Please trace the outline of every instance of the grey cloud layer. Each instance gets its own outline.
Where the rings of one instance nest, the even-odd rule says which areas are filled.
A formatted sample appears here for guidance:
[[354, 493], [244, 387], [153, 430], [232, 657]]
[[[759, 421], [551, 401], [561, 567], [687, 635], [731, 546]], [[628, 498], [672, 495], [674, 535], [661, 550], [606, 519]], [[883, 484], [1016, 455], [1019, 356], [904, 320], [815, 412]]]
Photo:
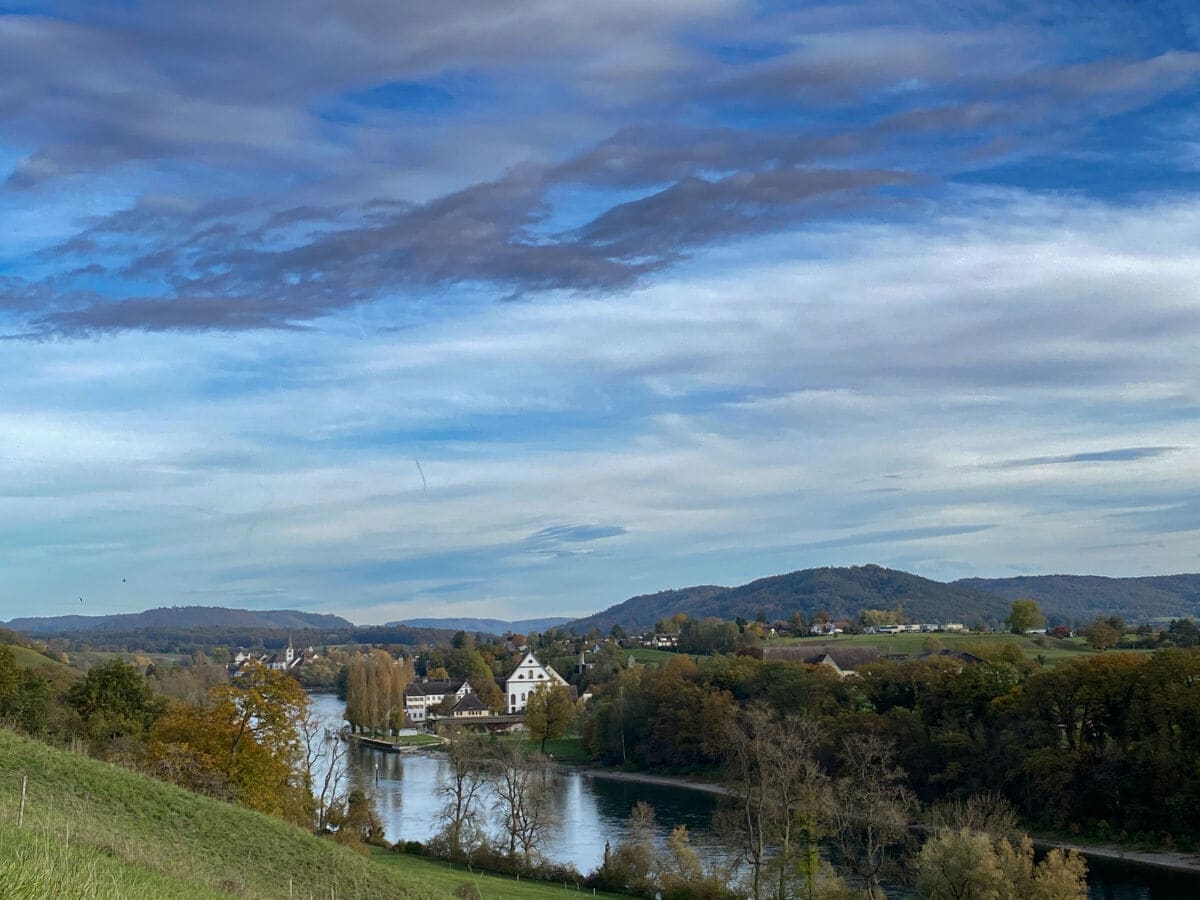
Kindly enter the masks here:
[[[988, 155], [1035, 152], [1047, 141], [1062, 143], [1094, 121], [1195, 83], [1200, 54], [1173, 50], [1059, 65], [1053, 61], [1052, 41], [993, 10], [991, 26], [959, 21], [952, 31], [939, 4], [929, 10], [927, 27], [897, 24], [887, 5], [828, 9], [823, 17], [779, 14], [778, 29], [721, 0], [605, 4], [594, 9], [545, 0], [502, 13], [489, 4], [353, 4], [326, 6], [151, 5], [125, 16], [80, 6], [67, 18], [0, 16], [0, 138], [25, 153], [7, 180], [9, 198], [114, 177], [141, 198], [130, 207], [83, 225], [38, 257], [38, 274], [0, 280], [0, 303], [16, 336], [73, 336], [133, 330], [178, 331], [295, 328], [348, 308], [377, 301], [401, 302], [455, 285], [515, 296], [543, 291], [606, 292], [627, 289], [704, 248], [866, 210], [902, 212], [918, 199], [938, 196], [940, 180]], [[456, 71], [476, 73], [494, 95], [489, 103], [438, 119], [385, 110], [361, 122], [324, 119], [318, 109], [341, 94], [392, 82], [434, 81]], [[768, 58], [737, 64], [706, 48], [721, 41], [754, 43], [766, 32], [784, 38]], [[487, 162], [487, 149], [462, 147], [479, 126], [507, 149], [492, 155], [518, 164]], [[431, 149], [434, 140], [468, 155], [471, 162], [445, 163]], [[583, 189], [594, 199], [577, 208], [571, 197]]]

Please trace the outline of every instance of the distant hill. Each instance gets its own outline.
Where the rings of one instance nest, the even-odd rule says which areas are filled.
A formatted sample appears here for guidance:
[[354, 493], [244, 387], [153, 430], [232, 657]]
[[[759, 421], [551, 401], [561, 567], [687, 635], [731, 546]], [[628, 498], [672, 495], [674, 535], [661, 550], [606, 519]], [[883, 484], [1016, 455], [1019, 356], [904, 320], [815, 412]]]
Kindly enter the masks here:
[[846, 568], [816, 568], [763, 578], [738, 587], [699, 586], [634, 597], [606, 610], [572, 622], [569, 627], [581, 634], [593, 628], [607, 633], [616, 624], [632, 634], [651, 629], [656, 621], [681, 612], [691, 618], [753, 619], [761, 613], [770, 621], [785, 620], [798, 611], [808, 619], [817, 611], [826, 611], [836, 618], [856, 618], [863, 609], [892, 609], [901, 604], [906, 618], [916, 621], [1001, 624], [1018, 596], [1036, 599], [1051, 622], [1083, 624], [1101, 615], [1120, 615], [1130, 622], [1200, 614], [1200, 575], [1190, 574], [1133, 578], [1063, 575], [1031, 576], [1000, 579], [964, 579], [947, 584], [873, 564]]
[[469, 618], [415, 618], [386, 623], [390, 626], [403, 625], [416, 628], [445, 629], [455, 631], [478, 632], [500, 635], [510, 632], [524, 634], [532, 631], [541, 632], [564, 625], [573, 620], [568, 617], [553, 617], [508, 621], [495, 619]]
[[1085, 575], [1060, 575], [1026, 576], [998, 579], [964, 579], [954, 583], [965, 588], [995, 595], [1009, 602], [1019, 597], [1028, 597], [1037, 600], [1047, 614], [1075, 624], [1090, 621], [1101, 615], [1119, 615], [1130, 621], [1200, 615], [1200, 574], [1181, 574], [1130, 578], [1113, 578]]
[[844, 568], [809, 569], [760, 579], [734, 588], [706, 586], [635, 597], [605, 611], [572, 623], [573, 630], [585, 632], [593, 627], [607, 632], [615, 623], [630, 632], [645, 631], [661, 618], [682, 612], [691, 618], [717, 617], [725, 619], [754, 618], [761, 613], [770, 621], [789, 618], [798, 611], [807, 619], [820, 610], [836, 618], [853, 618], [866, 608], [891, 609], [902, 603], [905, 616], [920, 621], [997, 622], [1006, 615], [1011, 604], [992, 594], [930, 580], [908, 573], [872, 565]]
[[200, 629], [205, 628], [276, 629], [353, 629], [352, 623], [335, 615], [310, 613], [292, 610], [259, 611], [213, 607], [192, 606], [188, 607], [163, 607], [136, 613], [91, 616], [77, 615], [15, 618], [4, 624], [8, 627], [29, 635], [44, 636], [99, 631], [132, 630], [148, 628]]

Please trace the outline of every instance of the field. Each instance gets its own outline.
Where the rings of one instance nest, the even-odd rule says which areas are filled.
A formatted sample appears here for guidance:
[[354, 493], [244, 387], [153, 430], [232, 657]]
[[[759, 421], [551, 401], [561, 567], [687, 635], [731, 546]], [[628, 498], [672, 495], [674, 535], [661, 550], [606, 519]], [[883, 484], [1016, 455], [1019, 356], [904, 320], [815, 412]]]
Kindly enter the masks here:
[[1030, 658], [1042, 658], [1046, 664], [1053, 665], [1066, 660], [1079, 658], [1097, 652], [1089, 647], [1082, 638], [1057, 639], [1048, 637], [1043, 638], [1044, 646], [1039, 646], [1033, 637], [1009, 634], [902, 633], [891, 635], [839, 635], [834, 637], [782, 638], [768, 641], [766, 646], [813, 646], [878, 647], [882, 654], [899, 654], [916, 655], [934, 644], [941, 648], [976, 652], [1011, 644], [1017, 647]]
[[[518, 881], [513, 877], [482, 873], [477, 870], [471, 871], [462, 866], [398, 854], [382, 850], [374, 850], [372, 860], [383, 866], [394, 866], [401, 869], [409, 877], [419, 876], [423, 882], [443, 891], [443, 896], [449, 896], [464, 883], [472, 883], [479, 889], [481, 900], [536, 900], [556, 898], [560, 900], [570, 896], [593, 897], [591, 889], [578, 888], [574, 885], [552, 884], [524, 879]], [[594, 895], [600, 897], [621, 896], [601, 892]]]
[[[387, 853], [364, 856], [276, 819], [186, 792], [124, 769], [76, 755], [0, 730], [0, 896], [7, 898], [92, 898], [118, 900], [236, 896], [270, 898], [447, 897], [470, 876], [440, 863]], [[482, 898], [560, 898], [565, 888], [558, 884], [512, 882], [489, 876], [480, 883]], [[18, 827], [22, 776], [29, 776], [24, 825]]]
[[645, 665], [658, 666], [679, 655], [681, 655], [673, 651], [639, 647], [621, 651], [621, 658], [626, 659], [631, 656], [638, 663]]

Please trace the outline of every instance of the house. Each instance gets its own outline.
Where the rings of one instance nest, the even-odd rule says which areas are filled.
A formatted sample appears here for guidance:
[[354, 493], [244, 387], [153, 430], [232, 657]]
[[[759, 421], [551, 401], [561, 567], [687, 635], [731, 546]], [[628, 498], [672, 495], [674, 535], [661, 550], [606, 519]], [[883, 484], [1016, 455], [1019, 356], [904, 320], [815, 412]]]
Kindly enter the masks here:
[[467, 718], [478, 718], [490, 716], [492, 712], [474, 692], [465, 694], [453, 707], [451, 716], [456, 719]]
[[239, 650], [235, 655], [229, 668], [230, 674], [236, 675], [249, 663], [254, 662], [276, 671], [293, 672], [316, 659], [319, 655], [312, 646], [302, 649], [294, 648], [290, 637], [287, 646], [275, 652]]
[[965, 625], [962, 623], [946, 623], [943, 629], [947, 632], [962, 632], [966, 631]]
[[448, 696], [453, 697], [456, 702], [472, 692], [469, 682], [464, 679], [434, 680], [426, 680], [419, 682], [413, 682], [405, 689], [405, 713], [410, 722], [418, 723], [426, 721], [429, 712], [439, 706]]
[[673, 649], [677, 647], [678, 641], [677, 635], [665, 633], [657, 633], [652, 635], [644, 636], [641, 642], [643, 646], [658, 649]]
[[523, 713], [527, 705], [529, 696], [539, 685], [545, 684], [567, 686], [567, 682], [551, 667], [541, 664], [532, 652], [527, 652], [516, 668], [505, 680], [505, 695], [507, 699], [507, 713], [512, 714]]
[[813, 635], [826, 636], [843, 633], [844, 629], [832, 622], [813, 624], [808, 631]]

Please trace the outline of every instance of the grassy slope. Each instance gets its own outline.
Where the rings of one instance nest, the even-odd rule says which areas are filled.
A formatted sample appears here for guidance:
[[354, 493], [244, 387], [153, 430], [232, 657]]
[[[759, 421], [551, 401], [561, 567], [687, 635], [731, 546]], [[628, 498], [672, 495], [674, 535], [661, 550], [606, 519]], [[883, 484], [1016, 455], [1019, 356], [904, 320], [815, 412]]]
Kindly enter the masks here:
[[[195, 795], [129, 771], [76, 755], [0, 730], [0, 896], [39, 898], [186, 898], [244, 896], [267, 898], [446, 897], [466, 879], [463, 872], [434, 876], [441, 864], [389, 854], [384, 865], [273, 818]], [[522, 883], [522, 897], [558, 896], [563, 886]], [[24, 828], [16, 827], [22, 773], [30, 776]], [[484, 898], [500, 895], [484, 890]]]
[[[1007, 643], [1015, 644], [1030, 658], [1044, 657], [1049, 665], [1065, 660], [1076, 659], [1095, 653], [1082, 639], [1076, 638], [1059, 640], [1047, 637], [1044, 647], [1039, 647], [1028, 637], [1010, 634], [938, 634], [902, 633], [893, 635], [842, 635], [835, 637], [816, 637], [799, 639], [781, 638], [771, 642], [788, 645], [839, 646], [856, 647], [877, 646], [882, 654], [920, 654], [931, 637], [936, 639], [941, 648], [971, 650]], [[1108, 652], [1149, 652], [1145, 651], [1113, 651]]]
[[[591, 889], [578, 888], [574, 885], [553, 884], [542, 882], [533, 882], [523, 879], [519, 881], [512, 877], [470, 871], [459, 865], [452, 866], [440, 862], [397, 854], [382, 850], [374, 850], [372, 859], [381, 865], [401, 868], [410, 877], [419, 877], [422, 881], [449, 895], [466, 881], [476, 885], [483, 900], [549, 900], [553, 897], [561, 900], [566, 896], [593, 896]], [[622, 896], [599, 892], [595, 896], [612, 898]]]

